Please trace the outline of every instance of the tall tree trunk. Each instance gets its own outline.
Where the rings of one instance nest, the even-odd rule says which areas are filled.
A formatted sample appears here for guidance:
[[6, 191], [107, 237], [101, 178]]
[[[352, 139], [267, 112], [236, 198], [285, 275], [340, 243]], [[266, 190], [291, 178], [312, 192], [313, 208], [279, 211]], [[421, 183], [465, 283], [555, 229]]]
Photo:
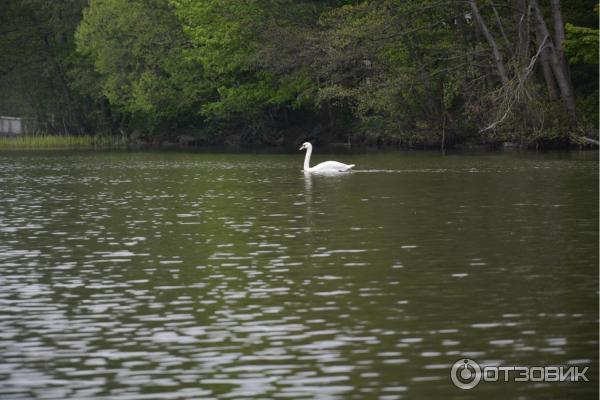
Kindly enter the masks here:
[[551, 0], [552, 11], [554, 30], [554, 43], [558, 57], [560, 61], [563, 65], [564, 70], [567, 72], [567, 76], [569, 83], [572, 89], [572, 84], [570, 79], [569, 66], [565, 56], [564, 46], [565, 38], [564, 24], [562, 16], [561, 9], [560, 0]]
[[527, 65], [529, 58], [529, 29], [531, 9], [526, 0], [517, 0], [515, 3], [515, 14], [514, 16], [516, 20], [518, 35], [518, 43], [516, 47], [517, 55], [517, 61], [519, 66]]
[[[558, 90], [556, 86], [556, 82], [550, 65], [550, 57], [549, 53], [550, 49], [547, 47], [542, 50], [540, 57], [540, 61], [549, 96], [551, 100], [555, 100], [559, 98]], [[539, 46], [541, 45], [544, 39], [539, 29], [536, 29], [536, 38]]]
[[564, 53], [564, 44], [565, 36], [563, 23], [560, 5], [560, 0], [551, 0], [552, 14], [554, 29], [554, 42], [559, 59], [564, 62], [565, 58]]
[[[568, 114], [572, 121], [570, 122], [574, 122], [576, 118], [576, 111], [574, 97], [569, 80], [568, 74], [560, 60], [552, 40], [550, 38], [548, 48], [550, 59], [550, 64], [555, 77]], [[531, 2], [536, 20], [536, 25], [542, 37], [551, 37], [548, 29], [538, 4], [536, 0], [530, 0]]]
[[484, 21], [479, 12], [479, 10], [474, 0], [469, 0], [469, 4], [473, 12], [474, 18], [491, 48], [496, 65], [501, 81], [503, 85], [507, 85], [509, 80], [501, 53], [495, 40], [493, 36], [488, 29]]
[[489, 1], [491, 6], [496, 20], [496, 24], [497, 24], [502, 36], [508, 50], [510, 56], [514, 58], [514, 54], [512, 46], [509, 40], [503, 27], [502, 21], [493, 1]]

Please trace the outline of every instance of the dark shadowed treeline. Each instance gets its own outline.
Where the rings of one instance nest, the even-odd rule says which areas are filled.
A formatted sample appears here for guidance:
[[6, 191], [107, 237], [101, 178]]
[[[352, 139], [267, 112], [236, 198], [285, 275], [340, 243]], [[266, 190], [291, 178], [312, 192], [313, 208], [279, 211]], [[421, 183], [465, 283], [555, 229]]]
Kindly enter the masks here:
[[336, 142], [445, 146], [466, 143], [493, 143], [510, 141], [525, 145], [568, 145], [598, 138], [598, 4], [589, 0], [470, 0], [460, 1], [418, 0], [323, 1], [259, 0], [249, 1], [191, 0], [4, 0], [0, 13], [0, 115], [24, 116], [33, 130], [57, 134], [128, 136], [133, 141], [156, 142], [167, 140], [194, 143], [254, 143], [282, 145], [308, 138], [325, 143]]

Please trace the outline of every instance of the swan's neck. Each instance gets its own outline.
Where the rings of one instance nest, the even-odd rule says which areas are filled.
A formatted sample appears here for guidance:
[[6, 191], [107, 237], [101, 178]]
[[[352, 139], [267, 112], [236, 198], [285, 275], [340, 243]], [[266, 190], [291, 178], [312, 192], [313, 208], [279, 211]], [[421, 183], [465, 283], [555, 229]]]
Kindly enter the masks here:
[[312, 148], [309, 147], [306, 152], [306, 153], [304, 161], [304, 171], [309, 171], [310, 167], [309, 168], [310, 159], [312, 152]]

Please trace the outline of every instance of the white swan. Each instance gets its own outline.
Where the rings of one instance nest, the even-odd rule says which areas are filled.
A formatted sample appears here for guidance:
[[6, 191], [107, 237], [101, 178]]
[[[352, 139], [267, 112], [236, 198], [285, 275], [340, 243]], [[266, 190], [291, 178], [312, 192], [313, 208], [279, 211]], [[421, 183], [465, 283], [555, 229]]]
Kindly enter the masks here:
[[353, 164], [346, 164], [335, 161], [326, 161], [319, 164], [313, 167], [309, 167], [310, 159], [312, 152], [312, 146], [310, 142], [306, 142], [302, 144], [299, 150], [306, 150], [306, 153], [304, 161], [304, 172], [327, 173], [345, 172], [352, 170], [350, 169], [356, 165]]

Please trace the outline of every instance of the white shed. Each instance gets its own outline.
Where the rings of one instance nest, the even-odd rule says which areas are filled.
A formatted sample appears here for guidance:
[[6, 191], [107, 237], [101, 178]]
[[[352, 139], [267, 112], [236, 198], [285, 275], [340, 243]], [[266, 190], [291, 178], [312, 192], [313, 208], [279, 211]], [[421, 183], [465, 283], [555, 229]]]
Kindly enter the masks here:
[[23, 127], [23, 123], [22, 118], [12, 117], [0, 116], [0, 136], [13, 136], [22, 135], [24, 130]]

